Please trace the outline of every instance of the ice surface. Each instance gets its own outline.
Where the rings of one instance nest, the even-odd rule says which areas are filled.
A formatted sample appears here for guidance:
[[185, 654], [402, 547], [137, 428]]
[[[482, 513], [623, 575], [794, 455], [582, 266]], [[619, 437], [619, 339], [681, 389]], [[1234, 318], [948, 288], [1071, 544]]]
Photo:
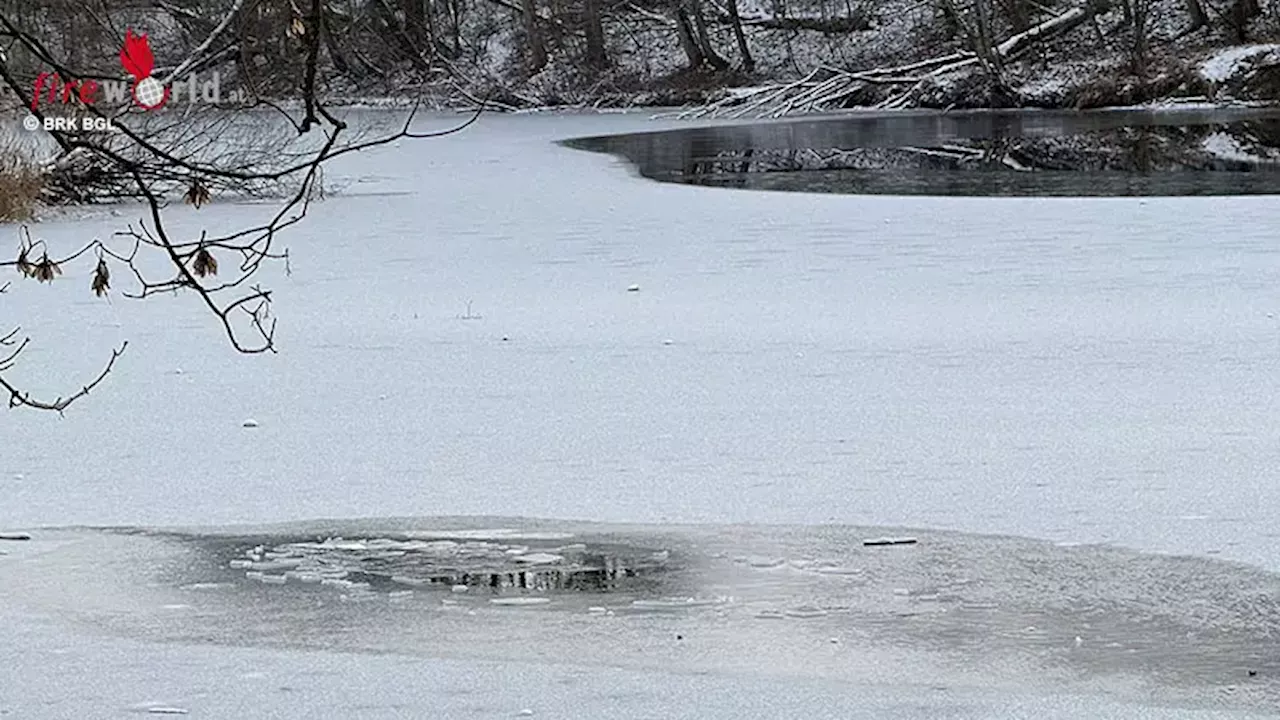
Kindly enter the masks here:
[[[269, 717], [281, 693], [299, 709], [330, 703], [317, 717], [340, 717], [382, 692], [382, 675], [402, 680], [374, 716], [458, 716], [478, 701], [491, 703], [475, 713], [488, 718], [513, 713], [513, 697], [555, 717], [592, 717], [588, 707], [612, 717], [717, 717], [725, 696], [746, 692], [763, 717], [831, 717], [831, 708], [859, 708], [875, 717], [1022, 718], [1026, 702], [1050, 710], [1053, 717], [1245, 717], [1245, 711], [1272, 712], [1280, 699], [1279, 667], [1266, 642], [1280, 624], [1276, 577], [1217, 561], [1169, 558], [1104, 548], [1056, 548], [1045, 542], [928, 532], [897, 554], [861, 546], [862, 528], [727, 528], [575, 524], [571, 529], [590, 549], [604, 542], [637, 549], [665, 543], [680, 562], [645, 576], [631, 589], [505, 596], [486, 589], [458, 598], [442, 587], [405, 591], [375, 580], [336, 596], [320, 588], [247, 582], [221, 561], [260, 541], [273, 546], [304, 529], [228, 529], [204, 535], [46, 530], [0, 565], [0, 632], [23, 648], [24, 662], [0, 677], [0, 709], [24, 718], [100, 716], [128, 706], [179, 706], [202, 716]], [[639, 695], [604, 695], [582, 709], [560, 709], [555, 699], [574, 691], [549, 680], [575, 676], [591, 686], [649, 688]], [[94, 663], [113, 668], [108, 678], [59, 687], [48, 680]], [[784, 556], [788, 573], [732, 561], [733, 550]], [[829, 561], [862, 566], [865, 576], [832, 576], [808, 570]], [[531, 676], [550, 683], [540, 692], [506, 694]], [[377, 542], [376, 519], [342, 531]], [[445, 676], [469, 687], [468, 693], [444, 692], [435, 685]], [[424, 519], [414, 524], [441, 527], [440, 520]], [[248, 712], [227, 709], [248, 702]]]
[[[13, 378], [54, 396], [90, 376], [122, 338], [131, 344], [113, 379], [63, 417], [12, 412], [2, 421], [0, 529], [72, 524], [195, 525], [442, 514], [587, 518], [623, 524], [645, 522], [822, 523], [948, 528], [1043, 537], [1090, 558], [1101, 541], [1166, 553], [1211, 554], [1280, 570], [1280, 445], [1275, 442], [1280, 375], [1276, 345], [1280, 250], [1274, 241], [1275, 198], [1069, 200], [854, 197], [739, 192], [646, 183], [615, 159], [555, 147], [556, 138], [647, 127], [640, 117], [489, 117], [468, 133], [355, 158], [338, 170], [357, 180], [288, 237], [294, 275], [262, 278], [278, 290], [279, 356], [239, 358], [197, 305], [186, 299], [98, 302], [87, 293], [88, 271], [71, 269], [52, 285], [13, 284], [3, 306], [35, 340]], [[712, 676], [665, 674], [662, 668], [569, 671], [552, 655], [524, 664], [356, 656], [317, 648], [265, 650], [285, 633], [309, 629], [259, 611], [233, 640], [253, 648], [204, 648], [199, 598], [228, 603], [218, 587], [167, 599], [164, 626], [187, 634], [167, 647], [61, 633], [46, 619], [87, 613], [124, 635], [151, 633], [107, 611], [151, 581], [81, 596], [61, 573], [22, 585], [24, 594], [63, 599], [20, 617], [0, 602], [3, 635], [31, 650], [14, 672], [0, 675], [0, 707], [18, 717], [93, 717], [151, 699], [217, 716], [267, 715], [281, 707], [310, 716], [421, 716], [413, 708], [505, 718], [538, 700], [539, 717], [723, 717], [781, 704], [816, 718], [880, 707], [885, 717], [1142, 717], [1142, 711], [1098, 710], [1097, 701], [955, 692], [936, 702], [918, 689], [851, 692], [847, 681], [735, 677], [734, 638], [716, 636]], [[876, 598], [887, 617], [960, 631], [995, 627], [1010, 645], [1050, 639], [1094, 653], [1108, 648], [1075, 628], [1009, 620], [1008, 597], [966, 597], [952, 608], [939, 588], [923, 582]], [[854, 638], [829, 631], [842, 601], [788, 596], [743, 610], [814, 646], [783, 660], [812, 669], [847, 666], [812, 653], [850, 651]], [[225, 556], [217, 564], [255, 611], [277, 607], [277, 593], [320, 592], [350, 613], [417, 612], [426, 592], [396, 603], [346, 577], [250, 584]], [[813, 526], [794, 549], [722, 547], [725, 555], [782, 562], [723, 564], [776, 582], [861, 579], [851, 562], [805, 555], [825, 530]], [[580, 538], [555, 528], [530, 531], [497, 518], [463, 538], [427, 529], [396, 541], [565, 545]], [[496, 613], [524, 618], [560, 608], [503, 609], [445, 590], [459, 604], [439, 610], [484, 640]], [[172, 210], [184, 233], [241, 222], [262, 207], [218, 204]], [[40, 223], [35, 232], [58, 248], [111, 230], [111, 219]], [[350, 623], [309, 642], [395, 644], [398, 627]], [[723, 606], [633, 615], [588, 613], [589, 601], [571, 616], [592, 621], [674, 623]], [[1108, 589], [1151, 595], [1146, 576], [1114, 572]], [[231, 667], [268, 673], [240, 688], [225, 682]], [[57, 677], [101, 677], [108, 666], [112, 681], [68, 688]], [[1071, 586], [1079, 594], [1099, 581], [1083, 563]], [[899, 562], [913, 547], [873, 549], [878, 562]], [[12, 563], [29, 543], [13, 543], [0, 568], [33, 567]], [[652, 635], [629, 624], [635, 657]], [[233, 559], [267, 563], [267, 545]], [[695, 658], [704, 646], [685, 638], [677, 651]], [[342, 627], [377, 630], [372, 638], [352, 638]], [[1241, 619], [1266, 595], [1246, 594]], [[309, 526], [311, 542], [340, 532]], [[403, 551], [361, 543], [359, 552]], [[1022, 637], [1032, 623], [1053, 633]], [[796, 618], [812, 606], [828, 616]]]
[[[0, 528], [72, 523], [187, 524], [415, 514], [506, 514], [630, 521], [820, 522], [938, 526], [1222, 556], [1277, 567], [1280, 486], [1271, 481], [1280, 453], [1270, 436], [1280, 385], [1272, 288], [1280, 284], [1274, 198], [1062, 200], [812, 196], [680, 187], [637, 180], [618, 160], [555, 146], [555, 138], [648, 127], [643, 117], [488, 117], [471, 132], [357, 158], [338, 169], [364, 181], [317, 207], [289, 239], [294, 277], [263, 278], [278, 290], [279, 356], [237, 357], [197, 304], [182, 299], [94, 302], [73, 269], [50, 287], [15, 283], [4, 306], [36, 340], [14, 378], [56, 395], [91, 374], [111, 347], [127, 337], [131, 348], [114, 379], [65, 417], [8, 413], [0, 472]], [[198, 210], [174, 207], [181, 226], [226, 225], [263, 208], [214, 204]], [[59, 247], [106, 231], [107, 220], [40, 223], [36, 233]], [[1212, 518], [1192, 527], [1176, 518], [1194, 512]], [[469, 301], [482, 320], [459, 320]], [[251, 433], [239, 427], [246, 416], [262, 423]]]
[[[676, 187], [638, 180], [615, 159], [553, 146], [558, 137], [646, 127], [640, 117], [491, 117], [469, 133], [356, 159], [343, 170], [368, 181], [325, 203], [290, 237], [293, 278], [266, 278], [278, 289], [281, 354], [237, 358], [195, 303], [161, 298], [149, 304], [89, 302], [73, 270], [49, 288], [16, 284], [4, 302], [36, 340], [17, 377], [55, 394], [83, 378], [121, 338], [132, 343], [115, 379], [65, 418], [11, 413], [6, 421], [0, 525], [232, 523], [323, 517], [453, 513], [564, 516], [619, 521], [841, 522], [942, 526], [1195, 553], [1208, 551], [1273, 567], [1280, 556], [1280, 487], [1270, 481], [1280, 450], [1269, 438], [1280, 379], [1274, 350], [1277, 250], [1271, 237], [1274, 198], [1073, 200], [829, 197]], [[38, 234], [59, 245], [102, 232], [102, 222], [41, 223]], [[196, 211], [174, 208], [184, 222], [228, 223], [257, 209], [216, 204]], [[1193, 528], [1175, 518], [1191, 512], [1213, 518]], [[483, 320], [459, 321], [468, 301]], [[238, 427], [250, 415], [262, 423], [252, 434]]]

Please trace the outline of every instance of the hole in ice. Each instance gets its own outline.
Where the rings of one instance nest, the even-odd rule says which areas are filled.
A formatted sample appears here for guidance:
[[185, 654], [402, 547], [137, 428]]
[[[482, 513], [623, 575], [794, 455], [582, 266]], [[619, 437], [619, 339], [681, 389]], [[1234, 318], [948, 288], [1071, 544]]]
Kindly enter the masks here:
[[572, 533], [531, 533], [500, 529], [496, 530], [418, 533], [406, 533], [398, 537], [332, 538], [286, 541], [271, 546], [237, 543], [225, 562], [231, 569], [244, 571], [245, 578], [269, 585], [316, 585], [348, 592], [354, 589], [394, 592], [417, 589], [462, 594], [482, 591], [489, 595], [520, 595], [574, 592], [644, 591], [651, 586], [653, 574], [669, 569], [670, 552], [622, 545], [571, 542]]

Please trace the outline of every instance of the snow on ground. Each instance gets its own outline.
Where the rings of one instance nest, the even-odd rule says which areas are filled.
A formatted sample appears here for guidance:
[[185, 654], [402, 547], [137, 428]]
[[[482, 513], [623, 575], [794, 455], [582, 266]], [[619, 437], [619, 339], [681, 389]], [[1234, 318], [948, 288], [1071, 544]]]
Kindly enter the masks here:
[[1224, 82], [1237, 75], [1246, 65], [1246, 61], [1255, 60], [1260, 55], [1274, 53], [1280, 49], [1280, 45], [1270, 44], [1249, 45], [1230, 47], [1219, 51], [1204, 61], [1200, 67], [1201, 74], [1208, 80], [1219, 83]]
[[1208, 152], [1222, 159], [1250, 162], [1258, 162], [1260, 158], [1246, 151], [1237, 139], [1228, 133], [1216, 132], [1203, 139], [1203, 148]]

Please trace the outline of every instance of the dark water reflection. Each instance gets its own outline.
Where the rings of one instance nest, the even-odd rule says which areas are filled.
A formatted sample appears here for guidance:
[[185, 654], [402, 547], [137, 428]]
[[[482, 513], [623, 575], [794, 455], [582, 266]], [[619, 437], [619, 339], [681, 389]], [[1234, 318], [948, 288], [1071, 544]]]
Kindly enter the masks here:
[[570, 147], [620, 155], [635, 164], [643, 176], [662, 181], [750, 189], [869, 194], [1034, 196], [1217, 195], [1272, 194], [1280, 190], [1280, 109], [1236, 109], [1076, 111], [1030, 111], [873, 113], [770, 122], [745, 123], [569, 140]]

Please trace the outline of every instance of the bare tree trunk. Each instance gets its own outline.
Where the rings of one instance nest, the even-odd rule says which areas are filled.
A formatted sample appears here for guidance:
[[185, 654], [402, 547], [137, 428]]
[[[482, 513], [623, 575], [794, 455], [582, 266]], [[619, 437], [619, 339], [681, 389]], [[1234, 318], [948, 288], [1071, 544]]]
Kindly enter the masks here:
[[728, 8], [733, 30], [742, 62], [742, 70], [747, 73], [754, 72], [755, 64], [743, 29], [738, 6], [738, 0], [728, 0]]
[[689, 61], [690, 69], [696, 69], [702, 66], [705, 59], [699, 45], [694, 38], [694, 31], [689, 18], [680, 0], [672, 0], [670, 7], [680, 44]]
[[539, 23], [536, 0], [521, 0], [522, 18], [529, 53], [528, 62], [528, 71], [532, 74], [539, 72], [546, 66], [548, 60], [545, 42]]
[[606, 68], [608, 64], [602, 20], [601, 5], [601, 0], [584, 0], [584, 13], [583, 17], [586, 46], [586, 63], [589, 67], [599, 70]]
[[427, 46], [423, 8], [423, 0], [402, 0], [401, 8], [405, 18], [405, 29], [409, 37], [416, 47], [422, 48]]
[[463, 53], [461, 38], [461, 26], [464, 9], [464, 0], [448, 0], [448, 7], [451, 23], [450, 31], [451, 30], [453, 46], [452, 50], [454, 57], [461, 57]]
[[1187, 11], [1191, 21], [1191, 25], [1188, 31], [1193, 31], [1207, 25], [1208, 21], [1208, 17], [1200, 0], [1185, 0]]
[[957, 15], [957, 11], [950, 0], [936, 0], [934, 7], [937, 21], [941, 26], [945, 37], [950, 38], [955, 38], [961, 35], [961, 24]]
[[1151, 0], [1126, 0], [1132, 24], [1133, 36], [1133, 44], [1131, 50], [1132, 71], [1138, 79], [1141, 97], [1139, 101], [1145, 101], [1147, 91], [1149, 56], [1148, 29]]
[[352, 75], [352, 67], [341, 50], [334, 38], [332, 24], [327, 15], [322, 16], [321, 32], [327, 54], [335, 70], [342, 75]]
[[717, 53], [711, 41], [702, 11], [701, 0], [687, 0], [692, 12], [692, 16], [697, 32], [697, 39], [706, 62], [719, 71], [723, 71], [729, 69], [729, 63]]
[[996, 45], [992, 32], [991, 14], [988, 0], [973, 0], [974, 24], [972, 42], [973, 48], [985, 70], [992, 79], [999, 84], [1003, 84], [1003, 65], [1000, 53], [995, 50]]
[[422, 50], [411, 37], [406, 24], [400, 22], [388, 0], [376, 0], [375, 7], [383, 24], [388, 30], [395, 43], [400, 50], [418, 70], [426, 71], [428, 67], [422, 56]]
[[1031, 27], [1031, 14], [1026, 0], [1001, 0], [1001, 4], [1014, 32], [1023, 32]]

